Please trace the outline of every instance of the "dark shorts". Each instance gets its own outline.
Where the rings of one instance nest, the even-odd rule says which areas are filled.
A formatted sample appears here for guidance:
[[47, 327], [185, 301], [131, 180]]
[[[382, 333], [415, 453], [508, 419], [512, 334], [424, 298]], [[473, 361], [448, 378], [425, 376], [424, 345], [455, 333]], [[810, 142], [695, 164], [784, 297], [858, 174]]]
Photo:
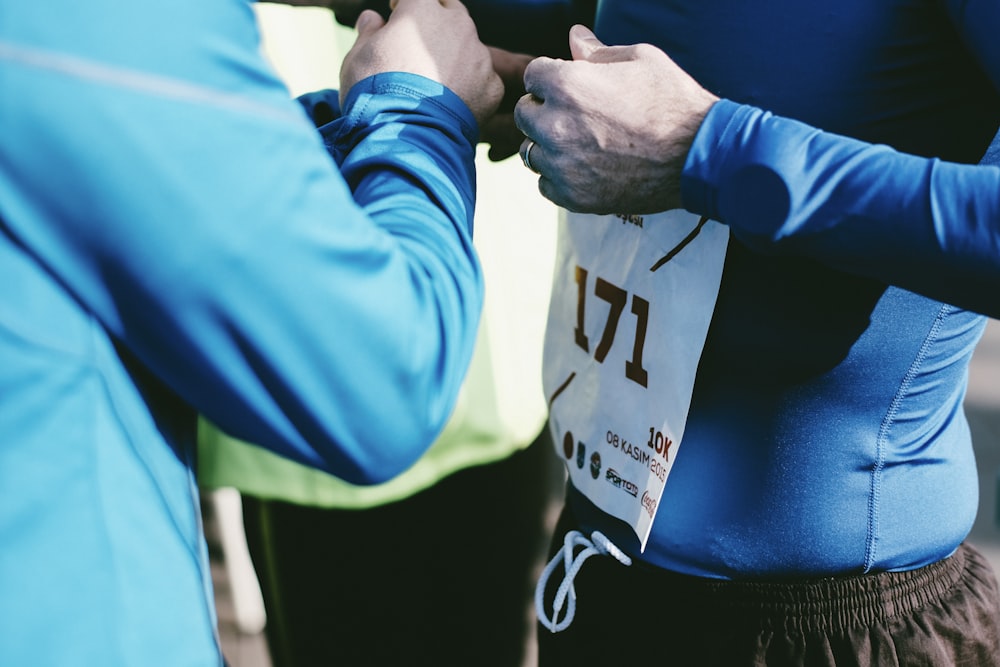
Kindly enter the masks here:
[[[915, 571], [797, 582], [733, 582], [680, 575], [639, 563], [626, 567], [609, 557], [590, 557], [575, 578], [576, 616], [567, 630], [554, 634], [539, 625], [539, 667], [606, 665], [629, 667], [677, 666], [718, 667], [836, 666], [983, 667], [1000, 665], [1000, 597], [992, 568], [985, 558], [970, 545], [962, 545], [953, 556]], [[552, 542], [557, 549], [572, 522], [564, 510]], [[560, 568], [550, 582], [547, 599], [551, 599], [562, 573]]]

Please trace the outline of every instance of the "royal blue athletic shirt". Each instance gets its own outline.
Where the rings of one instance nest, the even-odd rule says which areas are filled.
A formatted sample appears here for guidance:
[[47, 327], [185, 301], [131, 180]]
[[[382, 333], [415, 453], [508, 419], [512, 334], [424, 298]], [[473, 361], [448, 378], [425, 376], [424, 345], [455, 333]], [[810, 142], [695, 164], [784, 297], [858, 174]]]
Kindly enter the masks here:
[[[440, 85], [415, 75], [382, 74], [356, 84], [345, 102], [343, 119], [322, 127], [322, 136], [263, 59], [253, 9], [246, 0], [95, 0], [83, 3], [36, 0], [0, 3], [0, 666], [172, 667], [222, 664], [194, 473], [196, 409], [235, 435], [357, 483], [380, 481], [409, 467], [431, 443], [448, 417], [471, 354], [481, 305], [481, 276], [471, 243], [476, 122], [460, 99]], [[317, 116], [331, 106], [310, 100]]]
[[[968, 534], [978, 505], [977, 476], [968, 427], [962, 409], [968, 360], [985, 324], [983, 314], [1000, 317], [1000, 168], [956, 165], [980, 161], [1000, 123], [1000, 4], [992, 0], [743, 0], [600, 0], [594, 31], [607, 44], [653, 43], [724, 101], [712, 108], [693, 145], [682, 179], [684, 207], [727, 223], [732, 231], [719, 298], [697, 375], [688, 425], [644, 554], [631, 531], [571, 490], [570, 499], [587, 533], [599, 528], [632, 555], [673, 571], [718, 578], [814, 576], [916, 568], [949, 555]], [[622, 89], [622, 99], [644, 94]]]

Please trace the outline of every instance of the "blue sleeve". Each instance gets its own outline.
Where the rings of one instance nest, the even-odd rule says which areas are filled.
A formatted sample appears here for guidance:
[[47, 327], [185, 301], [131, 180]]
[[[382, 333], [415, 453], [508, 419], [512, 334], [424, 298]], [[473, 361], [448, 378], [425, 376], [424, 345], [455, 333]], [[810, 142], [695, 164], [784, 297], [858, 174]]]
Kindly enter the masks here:
[[[728, 223], [736, 237], [761, 252], [798, 254], [993, 317], [1000, 316], [1000, 176], [1000, 167], [958, 164], [904, 154], [882, 145], [872, 145], [829, 133], [746, 106], [723, 100], [714, 106], [698, 134], [682, 176], [684, 206]], [[1000, 91], [1000, 4], [992, 0], [941, 0], [957, 34], [996, 90]], [[983, 163], [996, 162], [996, 141]]]
[[711, 109], [695, 139], [682, 174], [682, 191], [685, 207], [728, 224], [737, 238], [760, 252], [800, 255], [820, 261], [836, 268], [873, 278], [993, 317], [1000, 317], [1000, 178], [1000, 167], [957, 164], [902, 154], [882, 145], [873, 145], [817, 130], [803, 123], [771, 115], [756, 108], [722, 100]]
[[106, 330], [180, 396], [228, 432], [356, 483], [380, 482], [406, 469], [430, 445], [448, 417], [472, 352], [482, 299], [481, 275], [471, 242], [474, 195], [475, 119], [457, 96], [429, 79], [397, 73], [372, 77], [353, 88], [341, 117], [323, 126], [320, 134], [261, 57], [254, 14], [246, 0], [180, 0], [165, 5], [97, 1], [52, 12], [49, 3], [18, 3], [4, 10], [9, 20], [0, 23], [0, 202], [0, 229], [43, 265]]

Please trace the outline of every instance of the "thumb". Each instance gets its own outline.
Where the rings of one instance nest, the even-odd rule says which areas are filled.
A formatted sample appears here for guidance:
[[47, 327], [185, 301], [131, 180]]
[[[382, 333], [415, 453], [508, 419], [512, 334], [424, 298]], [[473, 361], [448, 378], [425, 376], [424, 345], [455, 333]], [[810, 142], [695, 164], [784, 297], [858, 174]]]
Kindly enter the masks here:
[[573, 60], [591, 60], [594, 55], [602, 49], [607, 48], [595, 35], [590, 29], [582, 25], [578, 24], [571, 27], [569, 34], [569, 45]]
[[364, 36], [374, 32], [385, 25], [385, 22], [381, 15], [375, 11], [369, 9], [362, 12], [359, 16], [355, 25], [357, 31], [359, 36]]

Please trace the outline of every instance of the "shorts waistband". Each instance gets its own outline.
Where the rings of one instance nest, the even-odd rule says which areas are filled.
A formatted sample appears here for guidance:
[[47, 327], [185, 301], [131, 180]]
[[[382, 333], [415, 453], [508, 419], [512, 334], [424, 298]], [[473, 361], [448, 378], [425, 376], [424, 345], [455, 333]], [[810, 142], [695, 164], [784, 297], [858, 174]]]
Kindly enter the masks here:
[[675, 601], [682, 601], [692, 613], [728, 617], [737, 622], [749, 622], [755, 618], [764, 625], [779, 625], [789, 629], [794, 627], [807, 631], [851, 627], [859, 624], [868, 625], [913, 612], [943, 598], [962, 578], [969, 561], [978, 558], [978, 553], [963, 544], [953, 555], [940, 561], [912, 571], [878, 573], [790, 582], [717, 580], [689, 576], [640, 565], [638, 575], [645, 579], [658, 579]]

